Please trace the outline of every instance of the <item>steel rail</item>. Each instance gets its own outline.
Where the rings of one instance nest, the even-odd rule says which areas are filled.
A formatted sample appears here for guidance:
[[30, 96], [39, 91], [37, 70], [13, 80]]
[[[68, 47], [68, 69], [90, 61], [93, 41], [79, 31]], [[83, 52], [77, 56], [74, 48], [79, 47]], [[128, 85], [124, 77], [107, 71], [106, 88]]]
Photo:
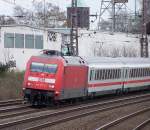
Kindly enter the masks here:
[[26, 105], [24, 106], [18, 106], [6, 108], [0, 109], [0, 113], [9, 112], [18, 110], [28, 108], [30, 106]]
[[130, 114], [117, 119], [102, 126], [96, 129], [97, 130], [105, 130], [117, 124], [130, 118], [131, 117], [133, 117], [145, 112], [150, 111], [150, 107], [146, 108], [143, 109]]
[[11, 102], [22, 101], [22, 99], [11, 99], [13, 100], [9, 99], [11, 100], [6, 100], [0, 101], [0, 104], [6, 103], [10, 102], [9, 103]]
[[[34, 113], [35, 112], [39, 112], [40, 110], [35, 111], [37, 110], [25, 110], [27, 111], [13, 113], [9, 114], [6, 114], [0, 115], [0, 119], [9, 118], [18, 116], [22, 115], [20, 116], [27, 114]], [[42, 111], [42, 110], [41, 109], [41, 111]]]
[[143, 127], [150, 123], [150, 119], [149, 119], [147, 120], [146, 120], [139, 125], [135, 128], [132, 130], [142, 130]]
[[8, 106], [13, 105], [21, 104], [23, 100], [21, 99], [17, 99], [13, 100], [9, 100], [5, 101], [0, 101], [0, 107]]
[[[25, 130], [38, 130], [44, 128], [49, 127], [53, 125], [57, 125], [61, 123], [63, 123], [67, 121], [73, 120], [78, 118], [82, 118], [82, 117], [86, 116], [100, 112], [101, 112], [112, 109], [117, 108], [123, 106], [130, 105], [128, 104], [121, 104], [123, 105], [120, 105], [116, 106], [118, 105], [114, 106], [105, 108], [92, 111], [83, 113], [82, 114], [78, 114], [73, 116], [70, 116], [65, 118], [59, 119], [55, 121], [45, 123], [35, 126], [24, 129]], [[133, 105], [135, 103], [134, 101]]]
[[146, 97], [147, 98], [146, 99], [143, 99], [139, 101], [137, 101], [126, 103], [119, 105], [113, 105], [109, 107], [105, 107], [91, 112], [86, 113], [88, 114], [85, 113], [81, 115], [83, 116], [85, 114], [85, 115], [94, 113], [99, 112], [100, 112], [116, 108], [121, 107], [128, 105], [134, 104], [136, 103], [140, 103], [144, 101], [148, 101], [150, 100], [148, 97], [147, 99], [148, 96], [149, 98], [150, 94], [148, 94], [144, 95], [146, 94], [138, 96], [134, 96], [126, 98], [125, 98], [114, 100], [109, 101], [101, 103], [98, 103], [90, 105], [86, 105], [70, 109], [61, 111], [59, 111], [52, 113], [43, 114], [39, 116], [26, 118], [19, 120], [8, 122], [1, 124], [0, 123], [0, 128], [3, 128], [16, 125], [29, 122], [31, 121], [43, 119], [48, 117], [55, 116], [71, 112], [76, 112], [74, 111], [82, 110], [86, 109], [95, 108], [96, 106], [109, 105], [112, 103], [120, 103], [122, 101], [135, 100], [135, 99], [137, 100], [138, 98], [142, 98]]

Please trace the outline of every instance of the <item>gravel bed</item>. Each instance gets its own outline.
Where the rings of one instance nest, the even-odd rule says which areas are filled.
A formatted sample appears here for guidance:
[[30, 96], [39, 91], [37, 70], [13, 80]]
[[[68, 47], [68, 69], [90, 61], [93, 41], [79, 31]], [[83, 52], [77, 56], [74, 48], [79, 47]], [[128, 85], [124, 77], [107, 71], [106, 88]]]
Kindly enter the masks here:
[[123, 127], [124, 129], [123, 130], [131, 130], [135, 128], [136, 126], [140, 124], [144, 121], [150, 118], [150, 111], [146, 112], [145, 112], [138, 115], [130, 118], [126, 120], [124, 120], [124, 121], [119, 123], [114, 126], [111, 126], [113, 127], [106, 129], [109, 130], [121, 130]]
[[49, 127], [51, 128], [45, 128], [41, 130], [96, 130], [94, 129], [98, 128], [103, 125], [116, 119], [117, 118], [119, 118], [128, 114], [144, 108], [150, 106], [150, 102], [143, 102], [145, 103], [130, 105], [131, 106], [127, 106], [120, 108], [115, 109], [108, 111], [106, 111], [102, 113], [99, 113], [91, 115], [78, 119], [77, 119], [63, 123], [59, 124], [60, 125]]
[[[32, 114], [24, 115], [24, 116], [18, 116], [18, 117], [10, 118], [10, 119], [5, 119], [0, 121], [0, 125], [1, 123], [8, 122], [8, 121], [13, 121], [13, 120], [20, 120], [20, 119], [24, 119], [29, 117], [38, 117], [39, 115], [43, 115], [48, 113], [52, 113], [57, 111], [60, 111], [60, 110], [66, 110], [70, 108], [73, 108], [73, 106], [72, 107], [67, 107], [67, 109], [66, 108], [60, 108], [60, 109], [51, 109], [52, 110], [42, 111], [42, 112], [32, 113]], [[13, 129], [13, 130], [21, 130], [29, 126], [34, 126], [34, 125], [38, 125], [40, 121], [40, 123], [43, 123], [49, 121], [53, 119], [54, 120], [54, 119], [59, 119], [59, 118], [62, 118], [62, 116], [60, 115], [59, 116], [51, 118], [53, 117], [45, 118], [45, 119], [38, 120], [33, 122], [32, 121], [27, 123], [16, 126], [13, 126], [9, 128], [6, 128], [7, 130], [9, 130], [9, 129], [12, 130]], [[97, 117], [99, 114], [97, 114], [94, 116], [93, 115], [91, 116], [90, 117], [88, 116], [88, 118], [86, 117], [82, 119], [79, 119], [77, 121], [80, 120], [80, 122], [76, 123], [76, 124], [80, 124], [81, 121], [82, 124], [86, 124], [86, 123], [89, 123], [87, 125], [89, 125], [89, 126], [94, 123], [91, 123], [93, 119], [95, 124], [97, 120], [94, 119], [97, 119]], [[107, 115], [107, 113], [109, 113], [109, 111], [106, 111], [106, 112], [100, 113], [100, 115], [103, 115], [102, 118], [99, 119], [102, 120], [104, 119], [104, 120], [108, 118], [110, 118], [111, 114]], [[136, 106], [138, 109], [139, 107], [144, 107], [141, 104], [143, 104], [143, 103], [134, 104], [129, 106]], [[92, 118], [92, 120], [90, 120], [90, 122], [84, 122], [84, 123], [82, 123], [85, 119], [88, 119], [88, 120]], [[83, 113], [83, 112], [86, 112], [86, 110], [82, 110], [82, 111], [80, 111], [79, 113]], [[113, 114], [115, 114], [115, 115], [112, 116], [115, 117], [118, 116], [118, 114], [116, 114], [113, 112]], [[77, 112], [73, 112], [72, 115], [77, 114]], [[68, 126], [69, 128], [68, 128], [70, 130], [70, 127], [68, 125], [65, 126], [65, 128], [66, 128], [66, 126]], [[94, 108], [95, 110], [98, 109], [98, 107]], [[82, 128], [82, 127], [79, 127], [79, 128], [77, 127], [77, 129], [79, 129]], [[121, 110], [125, 107], [122, 107], [120, 108]], [[67, 114], [65, 114], [65, 116], [63, 115], [63, 117], [67, 116]], [[148, 101], [144, 103], [150, 103]], [[72, 125], [71, 125], [71, 129], [75, 127], [72, 127]], [[89, 128], [92, 128], [95, 127], [92, 125], [92, 127]], [[119, 112], [119, 115], [122, 111]], [[81, 126], [85, 126], [85, 125], [81, 125]], [[119, 103], [122, 104], [122, 102]], [[63, 127], [60, 127], [60, 128], [63, 128]], [[116, 109], [112, 110], [113, 111]], [[108, 106], [107, 104], [106, 106]], [[101, 106], [99, 108], [101, 108]], [[126, 106], [128, 108], [128, 106]], [[103, 115], [105, 113], [105, 115]], [[77, 125], [78, 127], [79, 125]], [[85, 128], [83, 127], [83, 129]], [[69, 115], [70, 115], [70, 112]], [[72, 121], [69, 121], [72, 122]], [[66, 130], [66, 129], [63, 129]], [[127, 101], [126, 102], [127, 103]], [[114, 105], [114, 103], [113, 104]], [[96, 118], [95, 117], [96, 116]], [[75, 122], [73, 121], [73, 122]], [[89, 129], [87, 128], [87, 129]], [[140, 100], [140, 99], [139, 99]], [[129, 101], [130, 102], [130, 101]], [[111, 105], [111, 104], [110, 104]], [[118, 105], [118, 104], [117, 104]], [[81, 105], [82, 106], [82, 105]], [[137, 106], [138, 106], [138, 107]], [[93, 109], [92, 110], [93, 110]], [[118, 109], [117, 109], [118, 110]], [[122, 113], [123, 114], [123, 113]], [[93, 117], [93, 118], [92, 117]], [[65, 123], [66, 124], [66, 123]], [[68, 123], [67, 124], [68, 124]], [[90, 125], [89, 124], [90, 124]], [[98, 125], [99, 126], [99, 125]], [[55, 127], [55, 126], [54, 126]], [[57, 130], [57, 129], [56, 129]], [[91, 130], [91, 129], [90, 130]]]

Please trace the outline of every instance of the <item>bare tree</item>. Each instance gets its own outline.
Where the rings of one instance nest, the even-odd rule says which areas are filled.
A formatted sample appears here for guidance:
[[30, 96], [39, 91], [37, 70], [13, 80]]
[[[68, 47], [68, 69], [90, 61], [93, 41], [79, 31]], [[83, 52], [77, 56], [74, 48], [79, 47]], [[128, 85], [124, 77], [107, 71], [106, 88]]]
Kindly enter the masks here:
[[19, 6], [16, 6], [14, 9], [14, 15], [21, 16], [16, 18], [18, 20], [16, 20], [20, 25], [20, 23], [23, 24], [28, 24], [38, 26], [51, 27], [55, 27], [57, 23], [58, 22], [62, 21], [62, 24], [58, 23], [58, 26], [60, 26], [64, 25], [64, 23], [66, 19], [65, 12], [61, 11], [59, 7], [57, 6], [52, 5], [51, 3], [47, 2], [44, 4], [43, 5], [43, 1], [39, 2], [35, 2], [33, 3], [33, 7], [34, 11], [30, 11], [23, 8]]
[[41, 1], [42, 2], [37, 2], [33, 3], [33, 5], [35, 12], [35, 16], [39, 19], [36, 21], [40, 22], [38, 23], [48, 27], [55, 27], [57, 23], [57, 22], [62, 21], [62, 24], [64, 24], [64, 22], [66, 19], [65, 12], [61, 11], [59, 7], [57, 6], [52, 5], [51, 3], [47, 2], [45, 4]]
[[0, 18], [0, 25], [2, 25], [15, 24], [16, 23], [15, 19], [10, 16], [1, 15]]

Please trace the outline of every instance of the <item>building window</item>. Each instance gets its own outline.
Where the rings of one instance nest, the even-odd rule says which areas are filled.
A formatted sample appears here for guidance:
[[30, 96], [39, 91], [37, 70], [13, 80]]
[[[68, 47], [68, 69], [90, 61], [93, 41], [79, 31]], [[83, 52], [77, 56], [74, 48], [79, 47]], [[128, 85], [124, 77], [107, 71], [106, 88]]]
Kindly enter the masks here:
[[35, 48], [38, 49], [43, 49], [43, 36], [41, 35], [36, 35], [35, 38]]
[[30, 35], [26, 34], [25, 37], [25, 48], [29, 48], [33, 49], [34, 47], [34, 35]]
[[4, 47], [7, 48], [14, 48], [14, 33], [5, 33], [4, 36]]
[[15, 48], [24, 48], [24, 34], [15, 34]]

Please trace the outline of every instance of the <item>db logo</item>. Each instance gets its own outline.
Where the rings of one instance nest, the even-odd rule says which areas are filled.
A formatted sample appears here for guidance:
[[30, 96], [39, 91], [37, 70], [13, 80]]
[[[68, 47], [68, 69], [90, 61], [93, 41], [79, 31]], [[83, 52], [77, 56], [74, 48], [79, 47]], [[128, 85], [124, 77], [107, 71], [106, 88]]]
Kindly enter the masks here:
[[43, 78], [39, 78], [39, 82], [45, 82], [45, 79]]

